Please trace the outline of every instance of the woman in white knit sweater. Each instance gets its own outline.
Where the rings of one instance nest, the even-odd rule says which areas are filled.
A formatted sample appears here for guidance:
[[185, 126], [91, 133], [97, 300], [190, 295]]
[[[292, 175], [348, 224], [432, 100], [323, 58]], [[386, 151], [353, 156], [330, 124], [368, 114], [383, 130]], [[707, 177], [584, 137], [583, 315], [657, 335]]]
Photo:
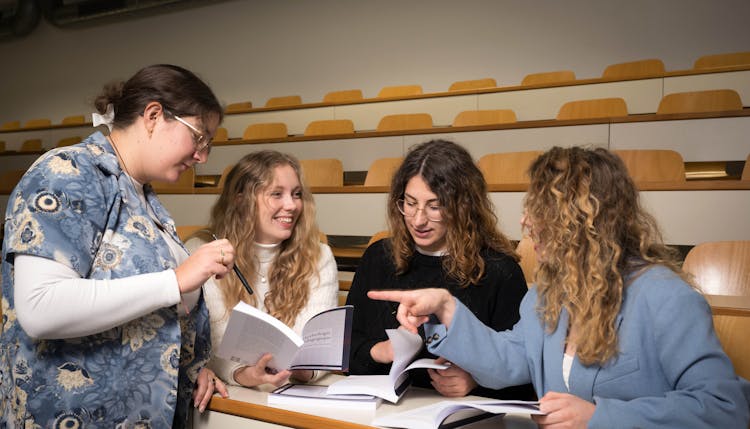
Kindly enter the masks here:
[[195, 406], [203, 410], [214, 390], [227, 397], [225, 383], [251, 387], [263, 384], [283, 385], [290, 377], [297, 381], [309, 382], [320, 376], [313, 371], [303, 370], [273, 372], [265, 366], [273, 356], [266, 354], [253, 366], [243, 365], [220, 358], [214, 354], [224, 334], [231, 309], [241, 300], [258, 308], [279, 319], [299, 334], [308, 318], [322, 311], [336, 306], [338, 286], [336, 263], [329, 247], [320, 242], [320, 235], [315, 220], [315, 209], [313, 197], [303, 184], [299, 162], [292, 156], [275, 151], [259, 151], [244, 156], [229, 172], [220, 197], [212, 208], [209, 229], [188, 240], [186, 244], [189, 250], [211, 240], [211, 233], [228, 240], [235, 245], [235, 264], [248, 280], [253, 293], [247, 292], [236, 275], [230, 274], [219, 280], [212, 278], [204, 284], [204, 292], [210, 314], [211, 336], [214, 351], [208, 366], [201, 371], [194, 397]]

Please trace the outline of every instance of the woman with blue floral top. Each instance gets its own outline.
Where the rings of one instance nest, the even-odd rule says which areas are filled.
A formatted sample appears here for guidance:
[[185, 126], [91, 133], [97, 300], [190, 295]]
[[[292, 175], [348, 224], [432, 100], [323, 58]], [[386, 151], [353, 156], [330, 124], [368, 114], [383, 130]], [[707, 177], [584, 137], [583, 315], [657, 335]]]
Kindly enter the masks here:
[[210, 88], [192, 72], [173, 65], [153, 65], [140, 70], [126, 82], [107, 85], [95, 102], [94, 124], [104, 123], [110, 128], [109, 136], [96, 132], [77, 145], [47, 152], [28, 170], [10, 197], [5, 218], [2, 269], [2, 294], [3, 321], [0, 339], [0, 427], [138, 427], [167, 428], [184, 426], [196, 376], [209, 357], [210, 345], [208, 313], [199, 288], [209, 277], [226, 275], [233, 267], [234, 249], [226, 239], [207, 243], [189, 256], [176, 234], [174, 223], [149, 184], [153, 180], [175, 182], [183, 171], [207, 160], [211, 138], [223, 117], [223, 110]]

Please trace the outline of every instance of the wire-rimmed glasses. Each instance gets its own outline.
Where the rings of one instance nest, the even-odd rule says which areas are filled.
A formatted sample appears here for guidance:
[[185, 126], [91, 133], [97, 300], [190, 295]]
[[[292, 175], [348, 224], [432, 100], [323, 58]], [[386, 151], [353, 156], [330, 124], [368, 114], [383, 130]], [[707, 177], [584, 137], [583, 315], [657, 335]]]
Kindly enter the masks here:
[[414, 217], [421, 210], [429, 221], [440, 222], [443, 220], [442, 207], [438, 203], [432, 202], [426, 204], [420, 208], [418, 202], [400, 199], [396, 203], [397, 208], [401, 214], [407, 217]]

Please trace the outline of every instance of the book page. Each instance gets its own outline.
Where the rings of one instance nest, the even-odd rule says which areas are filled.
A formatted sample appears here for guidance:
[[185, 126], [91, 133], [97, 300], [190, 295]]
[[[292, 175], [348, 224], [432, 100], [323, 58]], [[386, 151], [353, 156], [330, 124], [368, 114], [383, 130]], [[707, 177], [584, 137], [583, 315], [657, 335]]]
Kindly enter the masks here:
[[378, 417], [372, 421], [373, 425], [399, 428], [420, 429], [437, 429], [448, 418], [460, 412], [465, 417], [463, 410], [472, 409], [477, 413], [468, 413], [477, 415], [485, 412], [493, 414], [518, 413], [535, 414], [544, 414], [539, 410], [537, 401], [491, 400], [481, 401], [443, 401], [401, 412]]
[[254, 365], [263, 354], [270, 353], [274, 355], [268, 366], [277, 370], [283, 370], [289, 368], [296, 353], [303, 341], [294, 331], [277, 319], [243, 302], [239, 302], [233, 309], [222, 341], [217, 352], [218, 356], [232, 361], [249, 365]]
[[351, 338], [351, 328], [353, 313], [353, 305], [334, 308], [320, 313], [314, 316], [306, 323], [302, 333], [303, 344], [294, 359], [290, 368], [295, 369], [307, 369], [311, 368], [318, 369], [344, 370], [348, 369]]

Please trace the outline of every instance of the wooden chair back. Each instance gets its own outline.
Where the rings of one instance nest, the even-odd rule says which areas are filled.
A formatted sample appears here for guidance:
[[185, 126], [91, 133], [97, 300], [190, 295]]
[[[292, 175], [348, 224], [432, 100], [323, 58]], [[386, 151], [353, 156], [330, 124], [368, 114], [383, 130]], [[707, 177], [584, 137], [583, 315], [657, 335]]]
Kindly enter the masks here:
[[536, 252], [534, 249], [534, 244], [530, 236], [524, 235], [519, 242], [515, 250], [519, 254], [520, 258], [519, 264], [521, 268], [528, 286], [530, 286], [534, 283], [535, 273], [537, 263]]
[[510, 152], [486, 154], [479, 159], [477, 163], [479, 168], [488, 184], [527, 184], [531, 182], [528, 173], [529, 166], [543, 151], [523, 151], [521, 152]]
[[21, 125], [20, 126], [20, 121], [9, 121], [4, 123], [0, 126], [0, 130], [6, 131], [20, 129]]
[[665, 67], [663, 61], [659, 59], [646, 59], [636, 61], [614, 64], [607, 66], [602, 74], [602, 78], [611, 79], [619, 79], [645, 77], [663, 76], [665, 72]]
[[453, 91], [472, 90], [486, 88], [493, 88], [497, 87], [496, 79], [492, 78], [485, 78], [481, 79], [469, 80], [453, 82], [450, 86], [448, 91]]
[[312, 159], [300, 160], [300, 164], [302, 169], [304, 180], [308, 187], [324, 186], [339, 187], [343, 186], [343, 165], [341, 160], [333, 158], [326, 158], [324, 159]]
[[85, 122], [85, 116], [83, 115], [72, 115], [74, 116], [70, 116], [63, 118], [61, 124], [66, 125], [75, 125], [84, 124]]
[[749, 154], [745, 162], [742, 173], [741, 180], [746, 181], [750, 181], [750, 154]]
[[283, 138], [288, 138], [288, 133], [286, 123], [258, 123], [247, 126], [243, 134], [243, 140], [265, 140]]
[[545, 72], [539, 73], [529, 74], [524, 77], [521, 83], [522, 86], [535, 85], [542, 85], [556, 83], [561, 83], [575, 81], [576, 77], [574, 72], [570, 70], [562, 70], [560, 71]]
[[11, 170], [0, 173], [0, 193], [8, 194], [12, 192], [12, 191], [21, 179], [24, 174], [25, 174], [26, 170]]
[[714, 310], [713, 319], [715, 331], [722, 347], [729, 357], [737, 374], [746, 379], [750, 379], [750, 341], [748, 341], [748, 332], [750, 332], [750, 311], [735, 311], [720, 309]]
[[609, 98], [582, 100], [571, 101], [563, 104], [558, 113], [556, 119], [561, 120], [588, 119], [596, 118], [619, 117], [628, 115], [627, 106], [624, 99], [617, 97], [613, 98]]
[[41, 139], [28, 139], [21, 144], [20, 152], [38, 152], [43, 150], [42, 143]]
[[729, 89], [720, 89], [716, 90], [694, 91], [668, 94], [662, 98], [657, 109], [657, 114], [693, 113], [742, 110], [743, 106], [740, 96], [736, 91]]
[[691, 274], [703, 293], [715, 295], [750, 295], [750, 240], [744, 241], [729, 241], [707, 242], [701, 243], [693, 247], [688, 253], [683, 263], [682, 269]]
[[218, 127], [216, 130], [212, 139], [212, 142], [224, 142], [228, 141], [228, 131], [226, 128], [222, 127]]
[[378, 131], [400, 131], [430, 128], [434, 127], [431, 115], [427, 113], [414, 113], [412, 114], [399, 114], [389, 115], [382, 117], [376, 129]]
[[342, 90], [329, 92], [323, 97], [323, 102], [330, 103], [339, 103], [354, 102], [358, 101], [363, 100], [363, 92], [359, 89], [354, 89], [350, 90]]
[[61, 147], [70, 146], [78, 143], [82, 141], [82, 137], [78, 136], [73, 136], [71, 137], [63, 138], [58, 141], [55, 147]]
[[0, 141], [0, 152], [5, 152], [6, 150], [6, 142], [4, 141]]
[[230, 171], [231, 171], [235, 164], [231, 164], [229, 165], [228, 165], [224, 168], [217, 184], [217, 187], [220, 191], [224, 186], [226, 182], [227, 177]]
[[391, 236], [390, 231], [386, 230], [381, 230], [383, 231], [379, 231], [373, 235], [372, 235], [367, 244], [367, 247], [380, 240]]
[[292, 95], [288, 96], [282, 96], [269, 98], [266, 103], [264, 107], [280, 107], [293, 106], [302, 104], [301, 96], [297, 95]]
[[422, 87], [419, 85], [403, 85], [401, 86], [392, 86], [384, 87], [378, 92], [377, 98], [405, 97], [408, 96], [419, 95], [423, 93]]
[[208, 227], [205, 225], [176, 225], [176, 231], [179, 238], [184, 242], [191, 236], [196, 232], [203, 229], [205, 229]]
[[177, 181], [173, 183], [169, 182], [155, 181], [151, 183], [152, 186], [155, 192], [162, 193], [191, 192], [195, 186], [195, 168], [189, 168], [181, 173]]
[[35, 119], [29, 120], [24, 124], [24, 128], [36, 128], [47, 127], [51, 126], [51, 120], [47, 118], [38, 118], [40, 119]]
[[340, 134], [354, 134], [354, 126], [353, 121], [346, 119], [336, 119], [332, 120], [318, 120], [310, 122], [307, 126], [304, 132], [304, 136], [342, 135]]
[[498, 109], [496, 110], [481, 110], [463, 111], [456, 115], [452, 123], [452, 127], [469, 126], [496, 125], [499, 124], [514, 123], [518, 121], [514, 111], [509, 109]]
[[228, 104], [225, 109], [225, 113], [230, 114], [242, 112], [252, 109], [253, 106], [251, 101], [245, 101], [241, 102], [237, 102]]
[[396, 157], [392, 158], [383, 158], [377, 159], [371, 164], [365, 177], [364, 186], [390, 186], [393, 176], [403, 162], [403, 157]]
[[719, 54], [702, 56], [697, 59], [694, 64], [694, 69], [707, 69], [750, 65], [750, 51], [743, 52]]
[[630, 175], [635, 182], [654, 182], [671, 181], [682, 182], [686, 181], [684, 162], [682, 157], [678, 152], [671, 150], [615, 150], [614, 152], [622, 159]]

